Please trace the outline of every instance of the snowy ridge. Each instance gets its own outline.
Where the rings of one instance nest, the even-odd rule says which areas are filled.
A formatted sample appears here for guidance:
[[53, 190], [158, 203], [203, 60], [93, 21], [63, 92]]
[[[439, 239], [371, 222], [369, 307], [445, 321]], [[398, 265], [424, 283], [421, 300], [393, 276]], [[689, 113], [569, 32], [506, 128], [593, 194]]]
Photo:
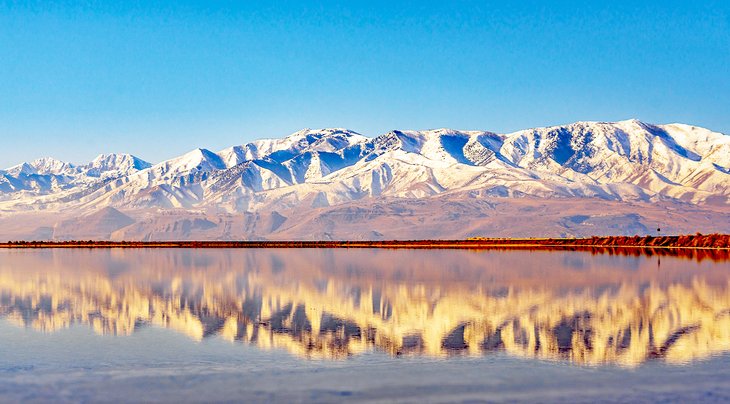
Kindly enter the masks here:
[[206, 209], [221, 212], [251, 212], [262, 209], [318, 208], [355, 201], [365, 198], [426, 198], [444, 194], [475, 192], [492, 197], [587, 198], [626, 202], [672, 200], [695, 204], [728, 204], [730, 196], [730, 136], [683, 124], [654, 125], [635, 120], [617, 122], [579, 122], [567, 125], [524, 130], [508, 134], [442, 129], [419, 131], [393, 131], [371, 139], [342, 128], [299, 131], [282, 139], [265, 139], [215, 152], [205, 149], [196, 149], [179, 157], [152, 165], [134, 156], [115, 154], [101, 155], [88, 164], [78, 166], [48, 158], [22, 164], [0, 171], [0, 212], [35, 210], [62, 211], [66, 209], [97, 210], [106, 207], [129, 209], [160, 208]]
[[23, 163], [5, 170], [0, 170], [0, 199], [27, 198], [34, 198], [69, 190], [83, 190], [97, 187], [108, 181], [129, 175], [135, 172], [149, 168], [150, 164], [134, 156], [127, 154], [102, 154], [87, 164], [77, 166], [73, 164], [48, 157], [35, 160], [29, 163]]

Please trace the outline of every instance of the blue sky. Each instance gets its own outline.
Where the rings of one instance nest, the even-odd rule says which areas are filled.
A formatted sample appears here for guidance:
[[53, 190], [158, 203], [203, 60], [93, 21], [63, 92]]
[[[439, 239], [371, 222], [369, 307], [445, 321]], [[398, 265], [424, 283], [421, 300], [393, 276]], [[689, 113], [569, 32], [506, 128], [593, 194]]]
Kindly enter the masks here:
[[263, 137], [280, 137], [304, 127], [346, 127], [372, 137], [392, 129], [422, 129], [442, 127], [491, 130], [501, 132], [582, 120], [620, 120], [634, 117], [654, 123], [687, 122], [730, 134], [730, 1], [689, 2], [532, 2], [349, 2], [345, 3], [176, 1], [172, 2], [0, 2], [0, 168], [45, 155], [82, 163], [103, 152], [130, 152], [155, 163], [197, 147], [217, 149]]

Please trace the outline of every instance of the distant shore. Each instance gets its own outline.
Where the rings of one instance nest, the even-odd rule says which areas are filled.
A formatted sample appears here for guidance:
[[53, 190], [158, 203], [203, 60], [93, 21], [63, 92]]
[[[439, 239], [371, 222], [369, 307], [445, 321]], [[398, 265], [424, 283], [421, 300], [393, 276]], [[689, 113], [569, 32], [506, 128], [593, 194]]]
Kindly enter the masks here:
[[376, 241], [103, 241], [85, 240], [63, 241], [13, 241], [0, 243], [0, 248], [20, 249], [25, 248], [372, 248], [447, 249], [538, 248], [610, 247], [615, 248], [690, 249], [730, 249], [730, 235], [724, 234], [664, 236], [616, 236], [581, 238], [495, 238], [477, 237], [460, 240], [398, 240]]

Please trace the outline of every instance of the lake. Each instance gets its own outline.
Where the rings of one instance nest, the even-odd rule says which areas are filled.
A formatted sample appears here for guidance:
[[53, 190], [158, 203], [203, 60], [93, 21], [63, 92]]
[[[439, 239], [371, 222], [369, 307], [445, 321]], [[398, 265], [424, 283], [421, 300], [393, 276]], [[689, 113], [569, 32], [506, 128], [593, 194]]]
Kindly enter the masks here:
[[0, 401], [73, 402], [133, 401], [183, 402], [240, 401], [254, 402], [427, 401], [590, 402], [633, 401], [730, 401], [730, 262], [725, 253], [624, 250], [565, 251], [522, 250], [249, 249], [30, 249], [0, 251]]

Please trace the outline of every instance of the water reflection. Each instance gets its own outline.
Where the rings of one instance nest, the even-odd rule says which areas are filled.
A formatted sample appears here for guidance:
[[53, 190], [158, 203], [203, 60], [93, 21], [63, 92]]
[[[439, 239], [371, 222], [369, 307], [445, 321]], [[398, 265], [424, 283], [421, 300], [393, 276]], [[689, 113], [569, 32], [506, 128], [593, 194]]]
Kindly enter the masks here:
[[679, 257], [534, 251], [384, 250], [55, 250], [3, 251], [0, 256], [0, 315], [20, 325], [49, 333], [76, 323], [88, 325], [100, 334], [127, 335], [149, 325], [174, 329], [198, 341], [211, 336], [249, 343], [264, 349], [281, 348], [306, 358], [342, 358], [373, 349], [396, 355], [483, 355], [500, 350], [520, 357], [566, 360], [580, 364], [615, 363], [632, 367], [654, 358], [673, 363], [683, 363], [730, 351], [730, 266], [725, 257], [694, 260]]

